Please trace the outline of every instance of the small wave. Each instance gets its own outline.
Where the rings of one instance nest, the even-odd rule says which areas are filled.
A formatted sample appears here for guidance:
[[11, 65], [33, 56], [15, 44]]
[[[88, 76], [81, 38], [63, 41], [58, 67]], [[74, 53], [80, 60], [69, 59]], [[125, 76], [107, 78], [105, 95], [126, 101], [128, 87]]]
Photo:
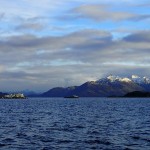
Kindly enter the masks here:
[[46, 129], [47, 133], [49, 131], [58, 131], [62, 132], [60, 131], [64, 132], [62, 131], [67, 132], [72, 132], [74, 130], [72, 128], [66, 127], [67, 128], [63, 127], [65, 128], [61, 127], [63, 128], [57, 127], [51, 127]]
[[138, 140], [143, 140], [149, 142], [150, 142], [150, 139], [138, 136], [132, 136], [133, 139]]
[[23, 133], [17, 133], [17, 135], [15, 135], [19, 138], [23, 138], [28, 136], [27, 135]]
[[150, 142], [150, 139], [145, 138], [142, 138], [140, 139], [148, 142]]
[[8, 146], [6, 145], [8, 144], [4, 144], [0, 143], [0, 147]]
[[75, 141], [70, 140], [59, 140], [58, 143], [60, 144], [71, 143]]
[[126, 150], [132, 150], [134, 149], [128, 148], [123, 149]]
[[108, 145], [112, 144], [108, 141], [100, 140], [87, 140], [89, 141], [85, 141], [85, 143], [90, 144], [100, 144]]
[[77, 126], [73, 126], [75, 127], [73, 128], [82, 129], [86, 127], [80, 125], [76, 125]]
[[5, 143], [11, 142], [15, 142], [15, 140], [11, 138], [7, 138], [1, 141]]
[[138, 140], [141, 138], [138, 136], [132, 136], [133, 139]]
[[50, 143], [54, 141], [53, 139], [46, 138], [48, 139], [44, 138], [41, 138], [40, 141], [46, 143]]
[[87, 134], [94, 135], [98, 135], [101, 134], [97, 131], [88, 131]]

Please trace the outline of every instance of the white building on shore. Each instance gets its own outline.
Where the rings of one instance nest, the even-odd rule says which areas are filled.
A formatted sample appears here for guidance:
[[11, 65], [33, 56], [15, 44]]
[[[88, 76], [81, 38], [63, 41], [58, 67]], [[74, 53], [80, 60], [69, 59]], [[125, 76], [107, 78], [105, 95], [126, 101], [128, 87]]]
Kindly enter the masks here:
[[25, 94], [19, 93], [15, 94], [9, 94], [4, 96], [4, 98], [12, 99], [14, 98], [18, 99], [16, 98], [21, 99], [27, 98], [23, 95]]

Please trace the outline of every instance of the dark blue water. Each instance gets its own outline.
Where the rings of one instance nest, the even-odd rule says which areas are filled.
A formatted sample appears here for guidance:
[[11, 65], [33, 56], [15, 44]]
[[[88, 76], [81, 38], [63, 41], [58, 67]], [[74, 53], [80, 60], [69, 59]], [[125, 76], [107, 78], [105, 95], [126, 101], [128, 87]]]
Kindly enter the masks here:
[[39, 150], [62, 149], [71, 150], [98, 149], [123, 150], [127, 149], [136, 150], [150, 150], [150, 99], [114, 99], [94, 98], [72, 99], [55, 98], [47, 99], [36, 99], [18, 100], [0, 100], [0, 149], [8, 150]]

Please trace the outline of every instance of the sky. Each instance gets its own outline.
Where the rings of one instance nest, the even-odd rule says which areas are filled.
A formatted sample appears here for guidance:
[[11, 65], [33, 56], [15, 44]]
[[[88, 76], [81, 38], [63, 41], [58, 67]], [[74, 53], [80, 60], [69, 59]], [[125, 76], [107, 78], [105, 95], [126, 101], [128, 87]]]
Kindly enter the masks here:
[[110, 74], [124, 76], [128, 76], [135, 74], [142, 76], [150, 76], [150, 43], [150, 2], [146, 0], [139, 1], [135, 0], [84, 0], [63, 0], [59, 1], [47, 0], [43, 0], [39, 1], [35, 0], [0, 0], [0, 58], [0, 91], [18, 91], [28, 89], [40, 92], [46, 91], [53, 87], [66, 87], [75, 85], [79, 85], [85, 82], [99, 79]]

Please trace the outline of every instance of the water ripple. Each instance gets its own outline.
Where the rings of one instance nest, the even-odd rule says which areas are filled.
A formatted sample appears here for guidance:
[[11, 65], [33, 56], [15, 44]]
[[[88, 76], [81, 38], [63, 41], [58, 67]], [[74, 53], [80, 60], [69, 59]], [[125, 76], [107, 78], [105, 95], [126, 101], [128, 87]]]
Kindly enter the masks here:
[[114, 99], [92, 98], [86, 98], [74, 100], [55, 98], [49, 99], [29, 99], [24, 101], [12, 100], [14, 101], [0, 100], [0, 149], [25, 150], [31, 149], [32, 150], [36, 149], [39, 150], [60, 149], [64, 150], [77, 149], [84, 149], [121, 150], [145, 150], [150, 148], [150, 103], [150, 99]]

